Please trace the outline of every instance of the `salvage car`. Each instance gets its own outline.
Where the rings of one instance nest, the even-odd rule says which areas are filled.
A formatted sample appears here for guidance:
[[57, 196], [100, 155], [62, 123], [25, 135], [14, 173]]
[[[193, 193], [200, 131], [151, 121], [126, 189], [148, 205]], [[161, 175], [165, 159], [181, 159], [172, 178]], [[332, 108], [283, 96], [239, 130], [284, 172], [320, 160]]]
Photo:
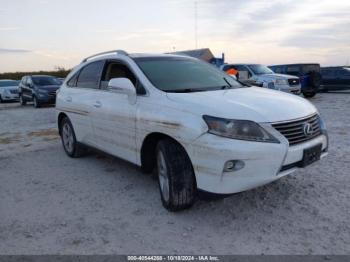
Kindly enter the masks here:
[[263, 65], [257, 64], [226, 64], [221, 66], [221, 70], [222, 70], [230, 74], [230, 71], [236, 72], [235, 75], [239, 81], [250, 85], [262, 87], [291, 93], [299, 95], [301, 92], [301, 88], [299, 78], [291, 75], [279, 74], [274, 73], [271, 69]]
[[345, 67], [340, 66], [340, 67], [321, 67], [322, 83], [321, 90], [327, 92], [329, 91], [344, 90], [350, 89], [350, 67], [343, 66]]
[[118, 50], [98, 54], [85, 59], [70, 72], [57, 94], [56, 108], [57, 114], [57, 123], [64, 150], [69, 157], [80, 157], [89, 146], [140, 166], [144, 172], [149, 173], [156, 169], [161, 199], [164, 207], [172, 211], [188, 208], [194, 203], [198, 190], [215, 194], [226, 195], [246, 190], [269, 183], [317, 161], [328, 154], [328, 138], [325, 125], [316, 108], [305, 99], [291, 94], [257, 87], [247, 87], [241, 84], [220, 70], [205, 62], [185, 56], [169, 55], [128, 54], [124, 51]]
[[19, 97], [18, 93], [18, 89], [19, 81], [7, 79], [3, 79], [1, 80], [0, 81], [0, 103], [4, 102], [13, 101], [18, 101]]
[[35, 108], [39, 108], [44, 104], [54, 104], [56, 97], [56, 91], [60, 88], [61, 82], [53, 76], [41, 75], [30, 75], [26, 76], [23, 76], [19, 86], [19, 97], [21, 105], [26, 105], [26, 103], [32, 101]]
[[301, 88], [301, 92], [303, 93], [304, 97], [309, 98], [314, 97], [320, 88], [322, 81], [322, 77], [320, 71], [320, 64], [309, 64], [303, 63], [305, 64], [294, 64], [278, 65], [268, 66], [276, 73], [288, 74], [296, 76], [300, 78]]

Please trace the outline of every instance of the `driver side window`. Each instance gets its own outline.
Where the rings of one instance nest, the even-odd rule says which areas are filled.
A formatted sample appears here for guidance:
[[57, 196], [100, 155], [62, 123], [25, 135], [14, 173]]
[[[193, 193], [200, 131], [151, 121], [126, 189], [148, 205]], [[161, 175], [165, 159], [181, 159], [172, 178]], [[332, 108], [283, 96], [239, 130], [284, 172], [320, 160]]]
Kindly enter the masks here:
[[112, 62], [107, 62], [103, 72], [100, 87], [102, 90], [106, 90], [108, 85], [108, 83], [111, 79], [116, 78], [126, 78], [130, 80], [133, 83], [136, 88], [137, 94], [144, 94], [146, 93], [140, 82], [138, 80], [128, 67], [122, 63], [117, 61], [110, 61]]

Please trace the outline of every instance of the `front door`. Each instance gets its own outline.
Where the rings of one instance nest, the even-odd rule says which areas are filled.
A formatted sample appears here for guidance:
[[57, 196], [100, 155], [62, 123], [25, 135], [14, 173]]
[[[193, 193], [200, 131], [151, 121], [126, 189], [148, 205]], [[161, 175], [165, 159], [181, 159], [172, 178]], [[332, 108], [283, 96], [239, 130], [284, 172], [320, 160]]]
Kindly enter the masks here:
[[131, 162], [136, 162], [137, 155], [136, 146], [136, 118], [137, 102], [134, 104], [130, 103], [127, 95], [113, 92], [108, 90], [107, 86], [110, 79], [115, 78], [129, 78], [136, 86], [136, 79], [134, 75], [127, 66], [117, 61], [111, 61], [106, 63], [101, 82], [100, 89], [95, 96], [93, 112], [91, 116], [96, 139], [99, 148], [111, 154], [119, 157]]

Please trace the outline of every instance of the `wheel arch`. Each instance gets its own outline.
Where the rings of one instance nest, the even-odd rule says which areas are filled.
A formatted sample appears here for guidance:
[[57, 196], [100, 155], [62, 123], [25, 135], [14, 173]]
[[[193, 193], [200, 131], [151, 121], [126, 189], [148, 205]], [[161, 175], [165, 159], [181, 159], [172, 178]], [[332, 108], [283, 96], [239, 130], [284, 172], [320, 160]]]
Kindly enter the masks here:
[[58, 115], [57, 120], [57, 124], [59, 132], [59, 135], [61, 135], [61, 124], [62, 120], [66, 117], [68, 118], [67, 114], [62, 112], [61, 111]]
[[140, 152], [141, 167], [144, 172], [149, 173], [154, 169], [156, 162], [156, 149], [158, 142], [164, 139], [169, 139], [180, 145], [181, 147], [187, 155], [192, 164], [191, 158], [183, 144], [176, 139], [171, 136], [164, 133], [158, 132], [153, 132], [149, 134], [143, 139], [143, 140]]

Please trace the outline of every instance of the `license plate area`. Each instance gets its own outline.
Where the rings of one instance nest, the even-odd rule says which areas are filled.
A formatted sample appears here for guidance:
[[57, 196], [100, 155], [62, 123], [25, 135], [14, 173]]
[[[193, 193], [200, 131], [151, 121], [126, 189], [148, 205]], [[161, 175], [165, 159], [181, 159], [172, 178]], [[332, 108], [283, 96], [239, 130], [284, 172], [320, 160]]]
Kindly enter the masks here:
[[320, 160], [322, 149], [322, 144], [318, 144], [318, 145], [312, 147], [304, 150], [303, 155], [302, 163], [302, 167], [308, 166], [309, 165], [319, 160]]

